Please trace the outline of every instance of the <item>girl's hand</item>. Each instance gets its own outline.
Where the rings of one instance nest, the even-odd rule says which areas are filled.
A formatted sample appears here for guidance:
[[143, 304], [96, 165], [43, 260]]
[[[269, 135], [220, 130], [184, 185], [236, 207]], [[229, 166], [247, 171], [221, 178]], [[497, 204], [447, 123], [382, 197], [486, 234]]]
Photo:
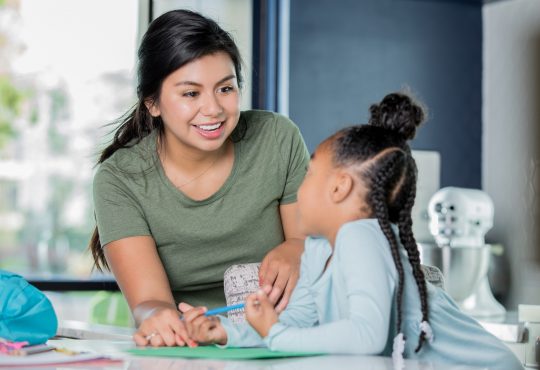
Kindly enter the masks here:
[[267, 295], [261, 289], [258, 292], [247, 297], [245, 308], [246, 319], [249, 323], [258, 333], [262, 337], [266, 337], [268, 334], [271, 328], [278, 320], [278, 315]]
[[284, 310], [288, 303], [299, 276], [300, 260], [304, 247], [304, 242], [300, 239], [289, 239], [272, 250], [266, 255], [261, 264], [259, 272], [259, 280], [261, 288], [268, 296], [269, 301], [274, 305], [278, 313]]
[[158, 306], [150, 312], [146, 319], [144, 319], [133, 336], [135, 343], [139, 346], [145, 346], [150, 345], [154, 347], [167, 346], [184, 346], [193, 342], [190, 338], [187, 330], [184, 324], [180, 318], [180, 314], [175, 308], [163, 306]]
[[184, 303], [180, 303], [179, 308], [183, 313], [183, 319], [188, 333], [193, 342], [188, 344], [191, 347], [195, 347], [199, 344], [219, 344], [223, 345], [227, 343], [227, 334], [220, 322], [218, 316], [203, 316], [207, 309], [206, 307], [193, 307]]

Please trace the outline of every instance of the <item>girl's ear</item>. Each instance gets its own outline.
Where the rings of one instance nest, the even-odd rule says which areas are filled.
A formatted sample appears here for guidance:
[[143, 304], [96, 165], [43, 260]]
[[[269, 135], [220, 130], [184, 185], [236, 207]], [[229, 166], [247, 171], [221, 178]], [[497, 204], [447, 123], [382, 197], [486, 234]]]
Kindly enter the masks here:
[[350, 174], [344, 171], [340, 171], [335, 177], [331, 190], [331, 200], [336, 203], [339, 203], [346, 199], [351, 192], [353, 188], [354, 183], [353, 179]]
[[160, 116], [161, 113], [159, 107], [153, 99], [145, 99], [144, 103], [149, 112], [152, 117], [156, 117]]

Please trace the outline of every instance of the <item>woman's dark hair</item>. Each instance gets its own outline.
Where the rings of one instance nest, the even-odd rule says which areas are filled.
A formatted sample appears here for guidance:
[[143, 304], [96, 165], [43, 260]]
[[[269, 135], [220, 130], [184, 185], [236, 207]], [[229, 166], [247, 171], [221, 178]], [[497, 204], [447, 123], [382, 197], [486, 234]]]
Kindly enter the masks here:
[[[425, 120], [425, 110], [404, 93], [393, 93], [384, 97], [381, 102], [370, 107], [371, 116], [368, 125], [353, 126], [342, 130], [335, 135], [332, 144], [335, 165], [346, 166], [358, 163], [366, 164], [359, 170], [359, 175], [370, 190], [367, 196], [367, 202], [373, 217], [377, 220], [390, 245], [392, 255], [399, 277], [397, 296], [397, 332], [401, 332], [403, 289], [404, 291], [404, 271], [399, 252], [399, 246], [391, 226], [392, 222], [398, 225], [400, 241], [407, 253], [418, 288], [421, 302], [422, 320], [428, 322], [428, 306], [426, 282], [421, 268], [419, 252], [412, 230], [412, 222], [411, 211], [414, 204], [416, 192], [417, 168], [407, 141], [413, 139], [417, 128]], [[420, 350], [426, 338], [426, 334], [422, 330], [416, 352]]]
[[[162, 84], [165, 78], [173, 72], [186, 64], [204, 56], [220, 52], [224, 52], [229, 55], [234, 65], [238, 86], [242, 87], [241, 57], [238, 49], [230, 34], [223, 30], [216, 22], [197, 13], [186, 10], [174, 10], [161, 15], [152, 22], [144, 36], [138, 51], [138, 82], [137, 91], [138, 101], [132, 109], [112, 124], [119, 124], [113, 137], [112, 143], [103, 150], [98, 160], [98, 164], [103, 162], [119, 149], [134, 145], [154, 130], [158, 130], [159, 134], [163, 134], [163, 123], [160, 117], [152, 117], [144, 102], [158, 103]], [[91, 238], [89, 245], [97, 269], [109, 268], [100, 243], [98, 231], [96, 227]]]

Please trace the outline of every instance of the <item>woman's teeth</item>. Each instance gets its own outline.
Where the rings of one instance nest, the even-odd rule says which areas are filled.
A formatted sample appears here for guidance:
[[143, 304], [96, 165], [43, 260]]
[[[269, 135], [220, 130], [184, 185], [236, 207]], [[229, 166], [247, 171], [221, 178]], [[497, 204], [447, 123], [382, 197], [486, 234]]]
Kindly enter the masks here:
[[211, 125], [198, 125], [197, 127], [205, 131], [212, 131], [218, 129], [222, 124], [222, 122], [218, 122], [218, 123]]

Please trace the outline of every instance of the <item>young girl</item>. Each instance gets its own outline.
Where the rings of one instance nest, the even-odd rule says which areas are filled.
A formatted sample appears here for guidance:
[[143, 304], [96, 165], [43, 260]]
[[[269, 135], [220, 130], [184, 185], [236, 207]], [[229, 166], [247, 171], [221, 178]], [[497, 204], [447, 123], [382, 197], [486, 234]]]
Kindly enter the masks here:
[[217, 343], [232, 347], [267, 345], [271, 350], [302, 351], [342, 354], [392, 355], [398, 368], [403, 364], [403, 357], [439, 362], [448, 362], [508, 370], [522, 368], [518, 360], [504, 344], [487, 332], [473, 319], [463, 314], [446, 293], [426, 282], [420, 266], [419, 252], [412, 231], [411, 210], [415, 200], [417, 169], [407, 141], [413, 138], [417, 127], [424, 119], [423, 110], [404, 94], [394, 93], [385, 97], [379, 105], [372, 106], [369, 124], [343, 129], [320, 144], [312, 157], [306, 177], [299, 190], [298, 201], [301, 227], [308, 237], [302, 258], [300, 278], [286, 310], [278, 316], [264, 293], [260, 291], [248, 298], [246, 304], [246, 318], [250, 325], [233, 325], [225, 318], [218, 319], [203, 317], [204, 307], [186, 311], [185, 318], [189, 334], [201, 343]]

